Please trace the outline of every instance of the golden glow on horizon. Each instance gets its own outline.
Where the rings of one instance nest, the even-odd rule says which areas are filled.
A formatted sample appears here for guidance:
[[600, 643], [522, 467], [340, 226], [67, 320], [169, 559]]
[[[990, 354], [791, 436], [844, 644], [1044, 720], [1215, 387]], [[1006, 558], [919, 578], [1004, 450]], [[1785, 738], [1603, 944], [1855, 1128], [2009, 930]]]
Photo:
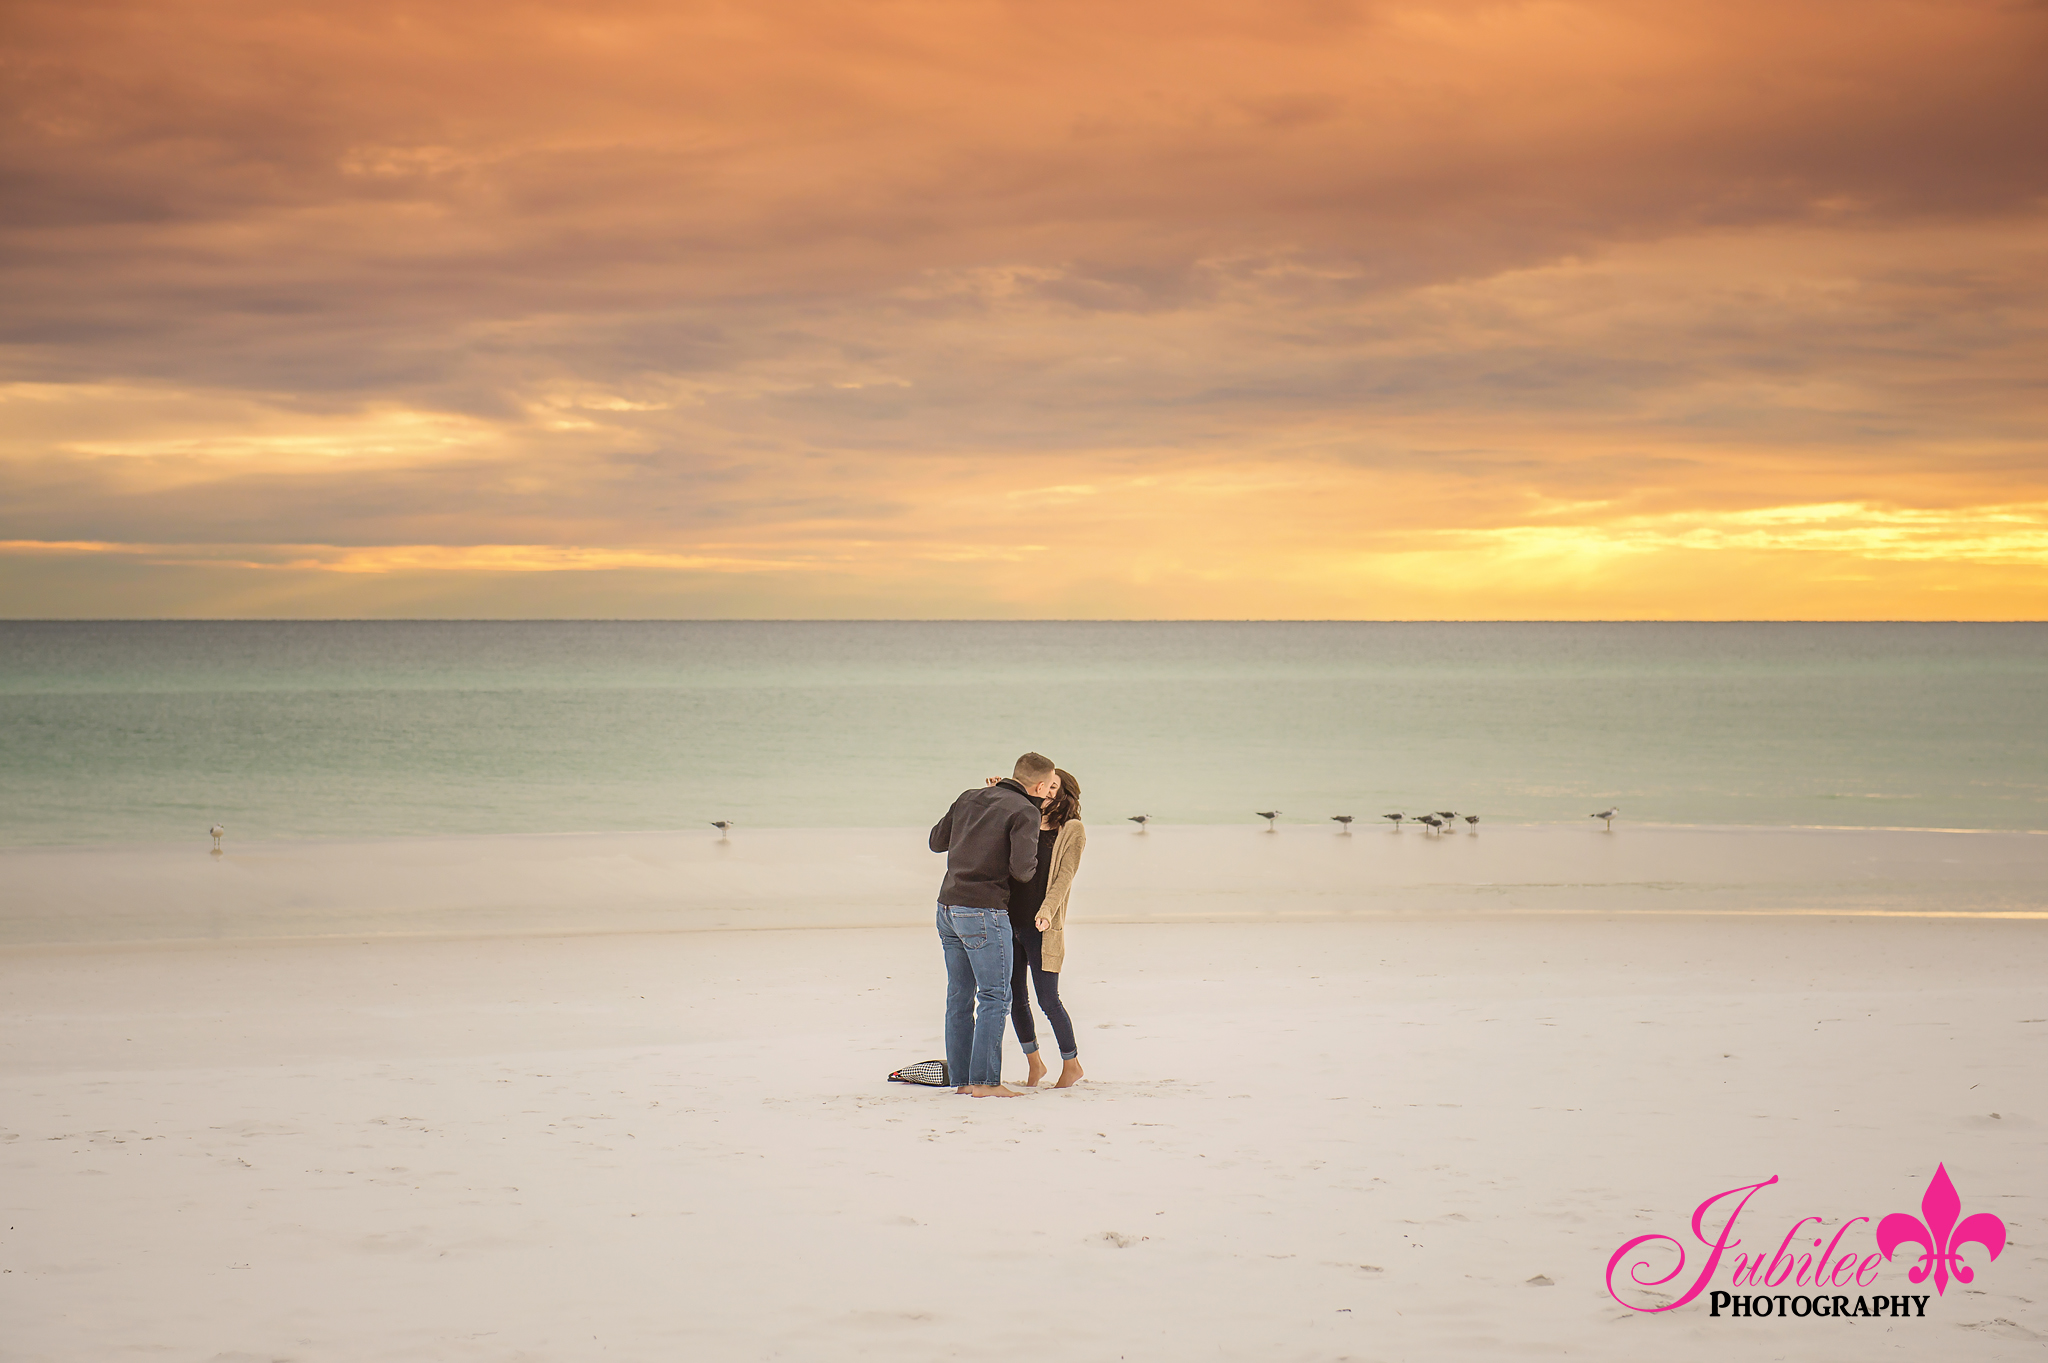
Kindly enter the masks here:
[[[980, 589], [1021, 570], [1052, 593], [1077, 591], [1108, 560], [1113, 574], [1211, 607], [1175, 615], [1259, 616], [1263, 595], [1277, 590], [1324, 607], [1321, 617], [1444, 618], [1431, 602], [1485, 599], [1499, 618], [1550, 618], [1548, 601], [1593, 589], [1626, 600], [1646, 594], [1666, 604], [1658, 618], [1803, 618], [1797, 609], [1902, 564], [1939, 563], [1945, 576], [1919, 585], [1931, 602], [1954, 596], [1945, 617], [1985, 618], [1975, 599], [1996, 594], [2017, 568], [2028, 591], [2048, 577], [2048, 505], [1899, 511], [1857, 503], [1670, 515], [1477, 530], [1390, 531], [1370, 553], [1321, 542], [1269, 540], [1214, 557], [1204, 551], [1204, 522], [1180, 518], [1164, 536], [1130, 526], [1115, 550], [1073, 566], [1079, 545], [1061, 542], [964, 544], [941, 537], [900, 536], [884, 542], [836, 539], [786, 526], [754, 543], [687, 546], [518, 544], [343, 546], [316, 544], [213, 545], [0, 542], [0, 555], [53, 557], [92, 555], [153, 565], [303, 578], [310, 575], [379, 575], [419, 582], [529, 574], [684, 574], [736, 583], [770, 577], [780, 585], [847, 579], [885, 581], [899, 590], [942, 566], [974, 568]], [[1143, 597], [1097, 597], [1095, 615], [1135, 615]], [[1710, 562], [1716, 577], [1713, 596], [1680, 594]], [[1250, 558], [1263, 565], [1257, 583], [1239, 581], [1239, 565]], [[918, 614], [946, 615], [962, 608], [942, 596]]]
[[1493, 539], [1510, 558], [1641, 553], [1673, 548], [1712, 552], [1730, 549], [1830, 553], [1853, 559], [1954, 562], [2048, 567], [2048, 503], [2019, 506], [1942, 509], [1889, 509], [1845, 502], [1820, 506], [1774, 507], [1722, 514], [1689, 512], [1657, 517], [1626, 517], [1611, 524], [1567, 527], [1513, 527], [1494, 531], [1452, 532]]
[[2044, 618], [2048, 598], [2048, 171], [2037, 151], [2048, 12], [1983, 3], [1566, 3], [1071, 5], [536, 5], [510, 15], [447, 2], [304, 11], [232, 0], [23, 9], [14, 165], [35, 200], [0, 228], [0, 292], [12, 339], [0, 377], [0, 615], [584, 615], [1508, 618]]

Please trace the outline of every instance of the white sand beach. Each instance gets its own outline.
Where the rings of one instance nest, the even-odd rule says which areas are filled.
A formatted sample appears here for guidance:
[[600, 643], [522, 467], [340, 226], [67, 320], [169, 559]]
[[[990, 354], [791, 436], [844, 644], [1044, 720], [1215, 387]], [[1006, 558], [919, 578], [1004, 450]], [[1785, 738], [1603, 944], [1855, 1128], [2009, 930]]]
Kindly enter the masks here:
[[[1097, 840], [1077, 891], [1065, 984], [1090, 1076], [1080, 1088], [988, 1102], [882, 1082], [891, 1067], [937, 1055], [941, 967], [926, 915], [936, 863], [877, 834], [744, 834], [720, 849], [687, 837], [497, 840], [184, 852], [0, 854], [10, 885], [0, 1080], [0, 1358], [27, 1360], [991, 1359], [2020, 1359], [2048, 1342], [2044, 1085], [2048, 1062], [2048, 839], [2019, 835], [1625, 829], [1602, 839], [1596, 829], [1490, 829], [1472, 840], [1189, 831]], [[1915, 1212], [1936, 1163], [2010, 1234], [2002, 1256], [1907, 1320], [1736, 1319], [1625, 1310], [1604, 1284], [1613, 1250], [1649, 1231], [1685, 1237], [1693, 1207], [1716, 1192], [1778, 1176], [1744, 1212], [1745, 1243], [1775, 1247], [1797, 1221]], [[1868, 1292], [1919, 1293], [1893, 1265]]]
[[[741, 829], [727, 840], [701, 830], [532, 836], [422, 837], [402, 840], [242, 843], [231, 832], [221, 857], [189, 845], [1, 850], [0, 944], [322, 936], [663, 931], [748, 927], [928, 925], [940, 870], [921, 829]], [[1263, 921], [1278, 918], [1488, 912], [2048, 913], [2048, 835], [2014, 832], [1620, 825], [1610, 834], [1591, 821], [1577, 826], [1490, 824], [1445, 836], [1375, 827], [1340, 836], [1332, 826], [1156, 826], [1142, 835], [1120, 824], [1094, 827], [1079, 890], [1093, 922]]]

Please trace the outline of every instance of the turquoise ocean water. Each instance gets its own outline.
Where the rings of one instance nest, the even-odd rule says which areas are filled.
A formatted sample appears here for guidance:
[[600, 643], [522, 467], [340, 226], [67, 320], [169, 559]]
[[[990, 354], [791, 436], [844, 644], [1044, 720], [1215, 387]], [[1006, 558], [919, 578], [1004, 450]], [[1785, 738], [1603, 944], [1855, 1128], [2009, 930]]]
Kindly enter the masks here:
[[1165, 822], [1233, 823], [1277, 806], [1289, 820], [1456, 808], [1498, 822], [1575, 821], [1613, 801], [1633, 820], [1664, 823], [2048, 829], [2048, 626], [1959, 624], [1503, 624], [892, 622], [0, 622], [0, 846], [188, 840], [221, 820], [238, 840], [699, 827], [718, 817], [757, 827], [893, 827], [929, 823], [956, 791], [1037, 747], [1077, 773], [1091, 821], [1147, 813]]

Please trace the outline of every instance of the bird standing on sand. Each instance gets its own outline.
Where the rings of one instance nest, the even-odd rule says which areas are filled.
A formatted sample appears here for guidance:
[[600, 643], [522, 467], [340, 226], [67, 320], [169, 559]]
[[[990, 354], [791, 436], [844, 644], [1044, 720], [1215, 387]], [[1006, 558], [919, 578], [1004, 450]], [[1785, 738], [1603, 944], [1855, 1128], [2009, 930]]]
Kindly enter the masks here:
[[1602, 819], [1605, 823], [1607, 830], [1611, 831], [1612, 819], [1618, 815], [1620, 811], [1618, 805], [1600, 812], [1589, 815], [1589, 817]]
[[1433, 814], [1426, 814], [1417, 817], [1416, 821], [1423, 824], [1432, 832], [1440, 831], [1443, 826], [1443, 821]]
[[214, 849], [220, 850], [225, 831], [224, 826], [216, 824], [211, 827], [210, 832]]
[[1127, 816], [1127, 821], [1138, 824], [1140, 833], [1145, 832], [1151, 816], [1147, 815], [1141, 815], [1137, 816]]
[[1271, 832], [1275, 831], [1274, 826], [1274, 822], [1281, 812], [1277, 810], [1273, 811], [1260, 811], [1256, 812], [1258, 816], [1267, 820], [1269, 826], [1267, 831]]
[[1331, 816], [1332, 820], [1338, 822], [1342, 825], [1342, 833], [1348, 835], [1350, 831], [1350, 826], [1353, 821], [1353, 816], [1347, 815]]
[[722, 820], [717, 821], [711, 821], [711, 825], [720, 831], [722, 839], [729, 837], [729, 831], [734, 825], [732, 821]]
[[1475, 827], [1472, 830], [1476, 832], [1476, 826], [1480, 820], [1480, 816], [1473, 814], [1468, 814], [1463, 817], [1468, 824]]
[[1455, 811], [1435, 811], [1437, 817], [1442, 820], [1447, 827], [1454, 823], [1458, 816]]
[[1398, 832], [1406, 816], [1403, 812], [1383, 814], [1383, 818], [1390, 821]]

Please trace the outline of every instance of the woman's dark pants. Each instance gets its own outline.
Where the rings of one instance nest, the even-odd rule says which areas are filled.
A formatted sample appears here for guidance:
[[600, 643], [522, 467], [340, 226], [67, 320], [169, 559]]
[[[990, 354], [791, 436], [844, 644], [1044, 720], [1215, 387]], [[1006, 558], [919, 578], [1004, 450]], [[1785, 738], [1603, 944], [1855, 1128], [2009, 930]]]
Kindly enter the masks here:
[[1025, 989], [1027, 971], [1040, 1008], [1052, 1027], [1062, 1058], [1068, 1060], [1077, 1058], [1077, 1044], [1071, 1020], [1059, 994], [1059, 973], [1043, 970], [1042, 935], [1036, 926], [1015, 929], [1011, 988], [1012, 1022], [1025, 1055], [1035, 1054], [1039, 1049], [1034, 1022]]

